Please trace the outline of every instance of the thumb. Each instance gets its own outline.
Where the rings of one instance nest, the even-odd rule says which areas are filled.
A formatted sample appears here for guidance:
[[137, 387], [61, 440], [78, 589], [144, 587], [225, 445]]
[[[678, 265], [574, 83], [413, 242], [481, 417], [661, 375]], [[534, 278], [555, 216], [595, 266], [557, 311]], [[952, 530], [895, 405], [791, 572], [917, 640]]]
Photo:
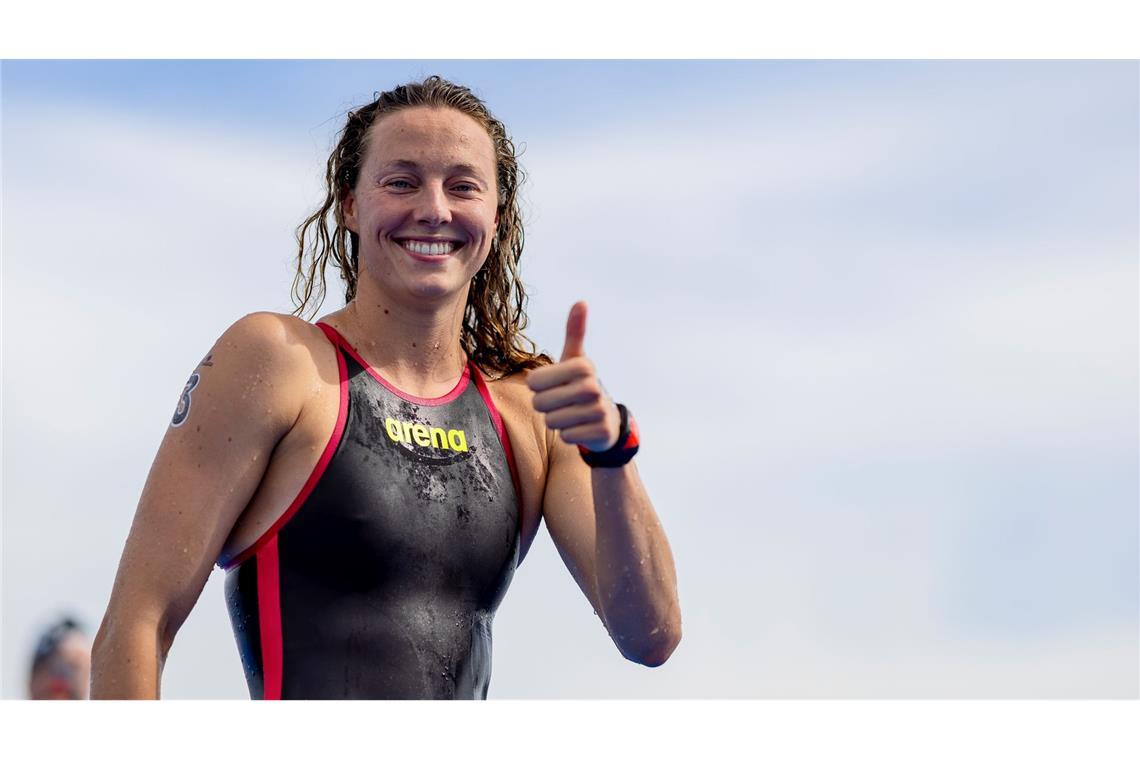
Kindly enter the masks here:
[[572, 307], [567, 322], [566, 337], [564, 347], [560, 361], [564, 361], [570, 358], [581, 356], [585, 353], [583, 348], [587, 314], [587, 304], [583, 301], [578, 301]]

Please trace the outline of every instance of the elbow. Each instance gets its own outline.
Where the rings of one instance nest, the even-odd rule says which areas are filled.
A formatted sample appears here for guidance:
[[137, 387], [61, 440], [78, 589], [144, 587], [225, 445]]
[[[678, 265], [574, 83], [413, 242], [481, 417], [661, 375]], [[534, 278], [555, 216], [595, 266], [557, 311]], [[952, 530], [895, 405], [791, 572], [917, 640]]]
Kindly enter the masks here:
[[661, 646], [649, 652], [639, 660], [639, 663], [647, 667], [655, 668], [661, 666], [669, 659], [681, 640], [681, 635], [679, 631], [671, 637]]
[[622, 653], [625, 658], [640, 665], [653, 668], [659, 667], [667, 662], [681, 641], [681, 629], [680, 622], [678, 619], [675, 624], [655, 630], [644, 647], [622, 649]]

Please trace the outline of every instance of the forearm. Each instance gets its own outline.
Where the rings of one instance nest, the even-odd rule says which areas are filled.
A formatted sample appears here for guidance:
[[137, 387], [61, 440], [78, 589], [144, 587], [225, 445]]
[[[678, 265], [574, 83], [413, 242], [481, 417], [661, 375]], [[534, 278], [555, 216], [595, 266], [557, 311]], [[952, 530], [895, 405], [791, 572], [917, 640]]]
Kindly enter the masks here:
[[648, 665], [659, 665], [667, 659], [680, 640], [681, 622], [674, 562], [667, 538], [642, 484], [634, 462], [618, 468], [594, 468], [591, 475], [596, 518], [596, 566], [600, 612], [615, 643], [626, 658]]
[[166, 651], [156, 624], [136, 621], [127, 622], [126, 616], [119, 616], [123, 622], [115, 623], [108, 614], [93, 643], [92, 654], [91, 699], [158, 699], [160, 695], [160, 682]]

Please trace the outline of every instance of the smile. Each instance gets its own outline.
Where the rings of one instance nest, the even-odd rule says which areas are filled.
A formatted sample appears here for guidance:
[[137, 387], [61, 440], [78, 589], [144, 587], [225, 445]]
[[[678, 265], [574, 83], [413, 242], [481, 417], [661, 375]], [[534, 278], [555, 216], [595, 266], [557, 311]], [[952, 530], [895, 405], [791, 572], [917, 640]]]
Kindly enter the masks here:
[[399, 243], [409, 252], [423, 256], [445, 256], [452, 253], [458, 246], [454, 243], [450, 241], [433, 242], [431, 243], [413, 240], [404, 240]]

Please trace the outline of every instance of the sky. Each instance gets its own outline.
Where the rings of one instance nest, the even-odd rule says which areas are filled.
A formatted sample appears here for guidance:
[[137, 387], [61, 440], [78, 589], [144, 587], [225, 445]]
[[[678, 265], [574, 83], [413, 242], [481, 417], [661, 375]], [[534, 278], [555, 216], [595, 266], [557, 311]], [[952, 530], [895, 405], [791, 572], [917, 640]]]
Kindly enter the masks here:
[[[435, 72], [471, 87], [507, 125], [522, 154], [530, 337], [557, 356], [570, 304], [584, 298], [591, 308], [585, 347], [611, 394], [635, 411], [644, 438], [637, 465], [673, 547], [685, 639], [665, 666], [651, 670], [622, 659], [542, 529], [495, 618], [493, 698], [1140, 697], [1140, 600], [1138, 274], [1140, 232], [1140, 69], [1136, 62], [960, 61], [4, 61], [2, 69], [3, 478], [0, 697], [22, 697], [27, 658], [39, 626], [70, 610], [97, 628], [147, 471], [188, 374], [227, 326], [253, 310], [289, 311], [296, 227], [321, 200], [320, 174], [346, 110], [397, 84]], [[247, 694], [222, 595], [223, 572], [216, 569], [171, 649], [162, 695], [175, 698], [245, 698]], [[343, 305], [334, 289], [321, 313]]]

